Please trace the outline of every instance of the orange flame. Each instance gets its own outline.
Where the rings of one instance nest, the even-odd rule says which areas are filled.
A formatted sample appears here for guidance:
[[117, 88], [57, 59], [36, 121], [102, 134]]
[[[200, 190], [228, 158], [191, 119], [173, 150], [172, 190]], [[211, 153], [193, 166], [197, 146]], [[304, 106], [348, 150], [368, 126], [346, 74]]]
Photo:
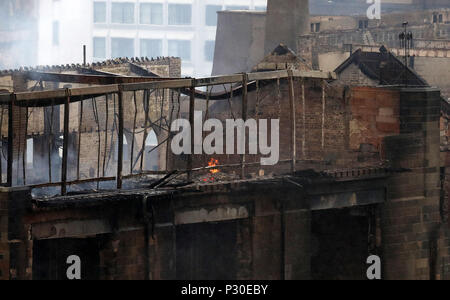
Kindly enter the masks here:
[[[208, 164], [209, 167], [216, 167], [219, 163], [220, 162], [216, 159], [212, 158]], [[221, 173], [220, 172], [220, 170], [218, 169], [210, 169], [210, 173], [213, 174]]]

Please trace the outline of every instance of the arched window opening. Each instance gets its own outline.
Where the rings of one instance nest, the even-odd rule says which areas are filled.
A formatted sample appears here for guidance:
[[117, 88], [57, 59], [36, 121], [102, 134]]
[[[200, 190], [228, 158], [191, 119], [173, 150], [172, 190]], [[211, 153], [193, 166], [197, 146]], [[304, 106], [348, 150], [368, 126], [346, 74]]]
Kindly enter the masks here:
[[58, 154], [60, 159], [64, 158], [63, 157], [63, 148], [64, 136], [61, 135], [59, 138], [58, 143], [61, 145], [58, 148]]
[[126, 135], [123, 135], [123, 160], [125, 161], [129, 161], [130, 159], [130, 155], [129, 146], [130, 148]]
[[29, 138], [31, 139], [27, 139], [26, 146], [26, 161], [27, 167], [32, 167], [34, 162], [34, 142], [33, 138]]
[[151, 131], [148, 136], [146, 140], [146, 146], [151, 146], [155, 147], [158, 146], [158, 139], [154, 131]]
[[159, 159], [158, 138], [154, 131], [151, 131], [147, 137], [145, 143], [145, 169], [149, 171], [158, 171], [159, 169]]

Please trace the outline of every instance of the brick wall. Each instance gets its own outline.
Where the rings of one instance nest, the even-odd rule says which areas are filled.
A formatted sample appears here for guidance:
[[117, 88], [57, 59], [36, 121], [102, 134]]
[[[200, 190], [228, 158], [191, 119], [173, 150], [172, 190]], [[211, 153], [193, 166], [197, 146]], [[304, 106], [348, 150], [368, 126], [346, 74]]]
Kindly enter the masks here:
[[347, 68], [339, 75], [339, 79], [347, 84], [355, 86], [377, 86], [378, 82], [374, 81], [364, 74], [363, 74], [361, 70], [357, 65], [353, 64]]
[[24, 223], [23, 218], [25, 211], [31, 206], [30, 198], [31, 198], [29, 189], [20, 189], [0, 188], [0, 280], [19, 279], [31, 279], [31, 270], [30, 266], [31, 262], [28, 258], [30, 246], [28, 232], [27, 230], [28, 226]]
[[[70, 105], [70, 112], [69, 131], [73, 134], [69, 151], [70, 178], [76, 179], [76, 165], [78, 146], [81, 112], [84, 120], [81, 125], [81, 155], [80, 159], [82, 168], [79, 172], [85, 175], [81, 178], [93, 178], [90, 174], [94, 173], [96, 178], [98, 171], [98, 149], [100, 144], [100, 175], [103, 176], [104, 155], [106, 152], [105, 172], [106, 176], [115, 175], [116, 163], [115, 153], [117, 148], [117, 132], [118, 120], [114, 116], [118, 110], [117, 95], [109, 95], [108, 108], [104, 97], [83, 101], [83, 109], [80, 103], [74, 103]], [[24, 185], [23, 174], [25, 156], [27, 145], [26, 140], [33, 138], [35, 146], [33, 150], [34, 158], [34, 168], [27, 167], [27, 184], [36, 182], [43, 183], [41, 173], [48, 174], [48, 148], [44, 145], [52, 143], [54, 149], [52, 152], [54, 169], [52, 176], [53, 181], [60, 179], [60, 162], [57, 139], [62, 135], [64, 116], [64, 106], [54, 107], [53, 114], [51, 108], [28, 108], [29, 121], [26, 126], [27, 114], [25, 108], [14, 108], [14, 127], [15, 131], [14, 148], [14, 185]], [[148, 96], [149, 106], [149, 113], [147, 122], [145, 114], [144, 103], [147, 98], [141, 90], [135, 93], [124, 93], [125, 134], [129, 149], [129, 157], [125, 157], [125, 164], [130, 164], [133, 133], [136, 133], [133, 155], [134, 160], [137, 158], [148, 134], [153, 130], [156, 134], [160, 143], [167, 139], [167, 132], [158, 127], [168, 122], [170, 106], [169, 101], [171, 97], [179, 97], [164, 90], [155, 92]], [[149, 71], [163, 77], [181, 77], [181, 60], [177, 58], [163, 58], [156, 60], [134, 62]], [[20, 72], [1, 74], [0, 81], [12, 85], [10, 90], [18, 91], [25, 91], [35, 86], [37, 82], [27, 82]], [[134, 76], [128, 62], [113, 62], [109, 61], [90, 66], [95, 70]], [[166, 166], [166, 144], [152, 154], [158, 156], [160, 170], [164, 170]], [[51, 116], [53, 115], [53, 132], [55, 141], [43, 140], [42, 136], [49, 132], [49, 127]], [[7, 109], [3, 115], [2, 129], [1, 134], [7, 137], [8, 127]], [[74, 71], [63, 67], [56, 67], [45, 71], [66, 73]], [[52, 89], [60, 87], [59, 83], [46, 83], [43, 88]], [[138, 162], [133, 171], [140, 170], [140, 162]], [[129, 173], [131, 167], [125, 165], [124, 171]], [[149, 156], [144, 153], [144, 165]], [[150, 126], [150, 121], [155, 122], [157, 126]], [[6, 168], [3, 168], [4, 177], [6, 178]], [[35, 170], [39, 166], [39, 175]], [[107, 127], [109, 134], [104, 134]], [[108, 145], [104, 145], [108, 137]], [[166, 118], [161, 121], [161, 115]]]
[[[327, 169], [354, 167], [360, 167], [377, 164], [382, 160], [383, 138], [386, 136], [399, 134], [399, 101], [397, 92], [384, 89], [364, 87], [349, 88], [341, 85], [331, 85], [325, 83], [325, 93], [321, 92], [325, 82], [316, 79], [305, 79], [304, 83], [300, 80], [295, 80], [296, 130], [296, 137], [297, 159], [305, 161], [297, 165], [299, 169], [309, 168], [308, 161], [323, 161]], [[292, 116], [288, 92], [288, 86], [286, 80], [281, 80], [279, 87], [276, 81], [260, 86], [259, 92], [253, 91], [248, 94], [248, 118], [258, 119], [280, 119], [280, 161], [292, 159], [291, 120]], [[228, 101], [212, 101], [209, 113], [209, 118], [226, 119], [241, 118], [242, 104], [241, 96], [234, 98], [231, 105], [232, 115]], [[213, 156], [220, 164], [231, 164], [240, 163], [240, 155], [193, 155], [194, 167], [205, 167]], [[289, 164], [281, 163], [275, 167], [248, 168], [248, 174], [258, 174], [259, 169], [264, 169], [267, 175], [272, 172], [278, 173], [289, 172], [290, 168]], [[186, 167], [186, 161], [174, 156], [174, 168], [182, 169]], [[261, 155], [246, 155], [246, 162], [260, 162]], [[225, 120], [222, 127], [226, 128]], [[234, 170], [238, 175], [240, 170]]]
[[352, 89], [352, 96], [350, 102], [351, 110], [350, 133], [350, 149], [357, 151], [361, 150], [363, 146], [373, 147], [372, 152], [377, 152], [382, 154], [383, 150], [383, 141], [384, 137], [400, 134], [400, 121], [399, 117], [400, 111], [400, 98], [397, 91], [387, 89], [363, 87], [356, 87]]

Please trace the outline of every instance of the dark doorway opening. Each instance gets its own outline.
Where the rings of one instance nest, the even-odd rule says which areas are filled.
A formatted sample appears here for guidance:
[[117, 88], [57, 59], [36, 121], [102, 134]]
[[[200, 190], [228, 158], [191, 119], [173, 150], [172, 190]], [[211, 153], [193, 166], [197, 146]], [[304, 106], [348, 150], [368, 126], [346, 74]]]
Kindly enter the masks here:
[[366, 262], [369, 255], [369, 223], [370, 219], [368, 209], [364, 208], [358, 209], [349, 209], [318, 211], [312, 213], [312, 241], [311, 276], [313, 280], [362, 280], [366, 279], [367, 266]]
[[237, 222], [224, 222], [222, 223], [210, 223], [189, 225], [185, 225], [177, 227], [176, 239], [177, 255], [177, 280], [234, 280], [237, 276], [237, 253], [236, 246], [237, 226]]
[[99, 280], [99, 263], [100, 265], [98, 238], [88, 238], [84, 239], [65, 239], [45, 240], [35, 241], [33, 245], [33, 280], [67, 280], [67, 270], [69, 266], [67, 263], [67, 258], [73, 255], [80, 257], [81, 261], [81, 275], [82, 280]]

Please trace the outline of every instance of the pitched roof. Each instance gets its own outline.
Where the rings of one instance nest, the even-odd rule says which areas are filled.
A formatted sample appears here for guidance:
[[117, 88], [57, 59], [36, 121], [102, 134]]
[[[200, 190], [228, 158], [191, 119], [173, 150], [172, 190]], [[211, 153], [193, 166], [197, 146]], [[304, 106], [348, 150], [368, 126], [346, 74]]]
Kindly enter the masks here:
[[308, 71], [312, 69], [303, 58], [299, 57], [296, 53], [284, 44], [280, 44], [268, 55], [256, 65], [253, 69], [253, 71], [267, 71], [283, 69], [295, 69]]
[[[382, 45], [379, 52], [365, 52], [359, 49], [354, 53], [335, 70], [335, 73], [339, 75], [347, 69], [350, 65], [355, 64], [367, 76], [372, 79], [380, 82], [380, 85], [404, 85], [404, 78], [405, 64]], [[413, 86], [430, 86], [427, 82], [411, 68], [408, 68], [408, 85]], [[449, 101], [441, 97], [441, 109], [450, 115], [450, 105]]]
[[115, 66], [125, 64], [144, 65], [154, 63], [163, 63], [168, 64], [171, 60], [179, 58], [171, 57], [159, 57], [155, 58], [141, 57], [142, 58], [136, 57], [129, 58], [125, 57], [96, 62], [92, 63], [85, 66], [81, 64], [67, 64], [47, 66], [35, 66], [21, 67], [18, 69], [12, 69], [0, 70], [0, 76], [5, 75], [11, 74], [15, 72], [32, 71], [57, 72], [77, 71], [81, 69], [89, 70], [88, 69], [93, 71], [99, 68], [110, 66]]
[[382, 85], [401, 85], [405, 84], [405, 70], [407, 70], [408, 85], [413, 86], [428, 86], [428, 83], [413, 70], [410, 68], [406, 69], [404, 63], [383, 46], [382, 45], [379, 52], [365, 52], [359, 49], [354, 53], [335, 70], [336, 74], [340, 74], [352, 64], [356, 65], [365, 75], [372, 79], [378, 81]]

